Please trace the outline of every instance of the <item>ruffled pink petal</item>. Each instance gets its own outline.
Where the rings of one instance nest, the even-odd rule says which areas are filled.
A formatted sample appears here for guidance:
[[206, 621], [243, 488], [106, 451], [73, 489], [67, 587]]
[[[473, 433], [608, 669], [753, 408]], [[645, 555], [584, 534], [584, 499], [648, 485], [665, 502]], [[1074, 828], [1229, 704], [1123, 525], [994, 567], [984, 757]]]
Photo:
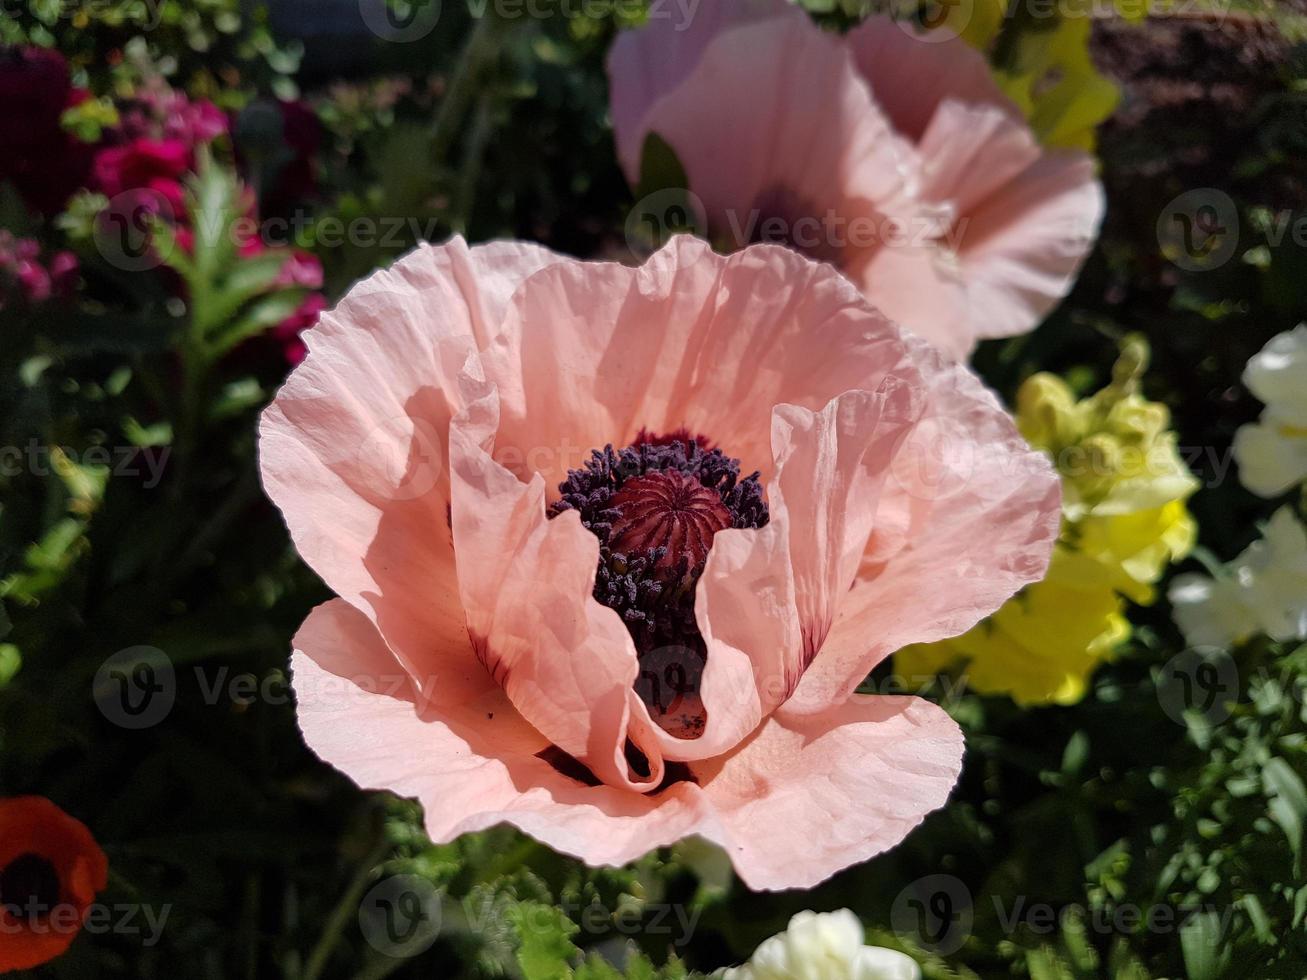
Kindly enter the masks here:
[[703, 760], [733, 749], [766, 718], [789, 694], [802, 669], [803, 631], [798, 617], [794, 575], [790, 562], [788, 522], [775, 516], [767, 526], [759, 530], [729, 529], [718, 533], [697, 588], [695, 608], [696, 620], [708, 652], [698, 690], [707, 716], [702, 734], [694, 740], [677, 739], [665, 732], [659, 740], [665, 758], [680, 761]]
[[780, 710], [786, 714], [811, 714], [843, 701], [881, 660], [907, 644], [936, 641], [964, 633], [1020, 589], [1044, 576], [1060, 526], [1060, 483], [1045, 455], [1031, 450], [994, 396], [966, 368], [942, 363], [941, 356], [915, 341], [929, 388], [930, 406], [894, 460], [855, 586], [843, 599], [831, 632], [791, 698]]
[[646, 709], [633, 688], [638, 670], [633, 641], [618, 615], [592, 598], [599, 555], [599, 540], [582, 526], [575, 511], [551, 520], [546, 518], [544, 484], [538, 474], [525, 484], [491, 458], [498, 419], [496, 393], [491, 392], [456, 418], [451, 435], [452, 523], [463, 606], [475, 652], [523, 716], [559, 748], [583, 763], [605, 783], [647, 792], [662, 782], [663, 766]]
[[556, 849], [594, 864], [621, 865], [706, 827], [714, 838], [720, 837], [710, 807], [697, 786], [686, 781], [653, 796], [576, 781], [536, 755], [549, 743], [519, 716], [498, 686], [472, 702], [418, 691], [367, 618], [345, 602], [337, 600], [315, 609], [296, 638], [292, 669], [299, 723], [308, 747], [365, 789], [388, 790], [423, 803], [428, 834], [436, 843], [508, 822]]
[[699, 690], [708, 716], [703, 735], [690, 742], [662, 737], [664, 756], [681, 761], [708, 759], [732, 748], [789, 697], [826, 636], [840, 601], [853, 581], [874, 522], [881, 485], [890, 473], [890, 462], [920, 409], [914, 396], [919, 380], [906, 364], [901, 375], [885, 379], [877, 392], [851, 391], [836, 397], [818, 412], [790, 405], [777, 406], [773, 416], [773, 448], [777, 476], [767, 485], [771, 522], [761, 530], [730, 530], [718, 533], [698, 588], [695, 615], [709, 652]]
[[1014, 120], [1022, 120], [1021, 112], [1001, 91], [981, 53], [959, 38], [941, 40], [938, 31], [921, 36], [913, 25], [882, 16], [872, 16], [847, 34], [846, 40], [854, 55], [858, 69], [870, 85], [876, 102], [889, 117], [897, 131], [914, 141], [919, 140], [931, 121], [937, 107], [947, 99], [997, 108]]
[[456, 676], [475, 688], [487, 681], [470, 653], [456, 581], [448, 520], [448, 422], [471, 393], [483, 389], [474, 352], [501, 318], [509, 294], [524, 277], [559, 258], [541, 247], [505, 243], [468, 248], [460, 238], [440, 247], [424, 246], [356, 286], [334, 311], [323, 314], [317, 327], [303, 335], [311, 351], [263, 416], [260, 433], [260, 458], [265, 488], [284, 515], [299, 553], [333, 590], [373, 619], [402, 663], [424, 684], [438, 673], [444, 682]]
[[[787, 222], [781, 232], [813, 254], [836, 257], [849, 237], [853, 220], [876, 215], [914, 220], [917, 159], [909, 143], [896, 134], [873, 100], [844, 43], [798, 14], [730, 27], [705, 44], [692, 71], [648, 108], [631, 135], [622, 138], [639, 146], [649, 132], [656, 133], [676, 151], [694, 195], [702, 202], [711, 234], [737, 247], [776, 235], [763, 225], [770, 218]], [[797, 225], [800, 220], [832, 222], [830, 229]], [[873, 227], [871, 238], [884, 234]], [[680, 43], [669, 38], [672, 51]]]
[[974, 348], [976, 341], [971, 322], [967, 286], [956, 258], [935, 240], [914, 232], [910, 238], [858, 257], [845, 273], [859, 286], [870, 303], [891, 320], [925, 340], [957, 361], [964, 361]]
[[734, 755], [692, 767], [696, 781], [680, 781], [651, 795], [571, 779], [537, 756], [544, 742], [517, 714], [497, 687], [473, 702], [418, 691], [365, 615], [338, 599], [314, 610], [296, 638], [292, 669], [300, 728], [310, 749], [365, 789], [387, 790], [418, 800], [424, 807], [427, 833], [437, 843], [508, 822], [551, 847], [595, 865], [622, 865], [694, 833], [723, 847], [747, 885], [756, 889], [808, 888], [843, 868], [894, 846], [929, 812], [944, 803], [959, 771], [963, 736], [939, 708], [914, 698], [856, 698], [820, 717], [771, 721]]
[[739, 875], [751, 889], [811, 888], [838, 871], [896, 846], [927, 814], [945, 804], [962, 766], [963, 737], [959, 728], [940, 707], [917, 698], [855, 696], [840, 705], [813, 717], [773, 717], [751, 740], [731, 756], [692, 766], [721, 826], [721, 836], [703, 833], [726, 848]]
[[971, 214], [1003, 187], [1009, 185], [1040, 158], [1041, 150], [1028, 125], [991, 106], [973, 106], [951, 99], [939, 105], [918, 145], [922, 161], [922, 194], [930, 200], [950, 203], [956, 214], [956, 220], [963, 225], [959, 239], [963, 248], [968, 238]]
[[685, 18], [670, 4], [657, 16], [652, 11], [648, 23], [640, 29], [621, 32], [612, 44], [607, 61], [611, 92], [611, 109], [619, 160], [632, 186], [640, 180], [639, 168], [646, 129], [643, 123], [653, 105], [680, 85], [698, 64], [705, 47], [719, 34], [735, 26], [774, 19], [808, 23], [807, 17], [797, 6], [784, 0], [716, 0], [695, 7]]
[[965, 284], [971, 331], [979, 338], [1016, 335], [1034, 327], [1069, 290], [1096, 238], [1105, 203], [1091, 157], [1080, 152], [1042, 151], [1027, 125], [990, 106], [970, 106], [950, 99], [938, 108], [920, 142], [924, 197], [956, 208], [957, 220], [950, 237]]
[[973, 328], [980, 338], [1012, 336], [1033, 328], [1069, 293], [1084, 262], [1095, 245], [1106, 202], [1091, 156], [1073, 151], [1050, 151], [972, 210], [966, 235], [961, 240], [960, 255]]
[[804, 632], [804, 665], [811, 661], [824, 642], [841, 601], [853, 582], [873, 528], [882, 487], [891, 474], [892, 463], [922, 411], [920, 377], [905, 374], [888, 380], [876, 392], [854, 391], [840, 395], [819, 412], [786, 405], [777, 407], [772, 434], [779, 475], [768, 489], [773, 512], [783, 511], [790, 533], [790, 561], [796, 581], [798, 616]]
[[816, 410], [844, 391], [877, 387], [906, 356], [898, 335], [849, 282], [832, 269], [779, 246], [758, 246], [723, 257], [697, 238], [676, 236], [640, 267], [564, 261], [525, 281], [506, 316], [504, 331], [482, 358], [487, 376], [500, 393], [500, 422], [494, 458], [521, 478], [540, 473], [552, 500], [557, 484], [595, 448], [627, 445], [639, 431], [668, 432], [684, 427], [706, 436], [730, 455], [740, 458], [745, 473], [760, 469], [765, 482], [772, 476], [771, 410], [782, 402]]

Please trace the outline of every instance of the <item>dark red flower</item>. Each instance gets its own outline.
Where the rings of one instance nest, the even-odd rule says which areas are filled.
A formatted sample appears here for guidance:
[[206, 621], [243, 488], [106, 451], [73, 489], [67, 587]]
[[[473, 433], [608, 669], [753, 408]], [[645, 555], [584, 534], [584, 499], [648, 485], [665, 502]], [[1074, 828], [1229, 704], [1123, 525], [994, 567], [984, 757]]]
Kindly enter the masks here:
[[0, 48], [0, 179], [12, 183], [29, 206], [45, 215], [58, 213], [74, 190], [84, 183], [91, 156], [91, 148], [65, 131], [60, 124], [63, 111], [85, 99], [85, 92], [72, 86], [67, 63], [58, 52], [37, 48]]

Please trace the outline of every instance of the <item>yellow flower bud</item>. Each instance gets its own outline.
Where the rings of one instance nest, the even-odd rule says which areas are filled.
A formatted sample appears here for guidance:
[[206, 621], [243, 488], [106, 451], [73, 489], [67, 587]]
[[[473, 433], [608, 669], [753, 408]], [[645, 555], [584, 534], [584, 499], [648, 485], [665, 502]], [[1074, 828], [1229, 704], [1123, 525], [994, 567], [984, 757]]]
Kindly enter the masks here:
[[1079, 414], [1072, 392], [1061, 378], [1046, 372], [1031, 376], [1021, 387], [1017, 397], [1017, 423], [1022, 434], [1032, 445], [1055, 453], [1078, 438]]

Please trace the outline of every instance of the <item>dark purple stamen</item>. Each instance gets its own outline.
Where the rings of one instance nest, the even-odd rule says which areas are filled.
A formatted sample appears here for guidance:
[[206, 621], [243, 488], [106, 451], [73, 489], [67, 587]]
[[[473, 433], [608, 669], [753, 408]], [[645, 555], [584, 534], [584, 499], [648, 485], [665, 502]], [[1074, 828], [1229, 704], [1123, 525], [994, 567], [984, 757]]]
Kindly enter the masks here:
[[596, 450], [582, 468], [570, 471], [548, 516], [575, 509], [583, 525], [600, 539], [600, 557], [594, 592], [596, 600], [620, 613], [634, 641], [642, 668], [635, 687], [662, 728], [679, 737], [692, 738], [701, 734], [707, 717], [698, 691], [707, 649], [694, 618], [694, 592], [716, 533], [727, 528], [760, 528], [769, 521], [768, 511], [757, 471], [741, 480], [739, 462], [684, 429], [661, 437], [641, 431], [635, 444], [621, 450]]

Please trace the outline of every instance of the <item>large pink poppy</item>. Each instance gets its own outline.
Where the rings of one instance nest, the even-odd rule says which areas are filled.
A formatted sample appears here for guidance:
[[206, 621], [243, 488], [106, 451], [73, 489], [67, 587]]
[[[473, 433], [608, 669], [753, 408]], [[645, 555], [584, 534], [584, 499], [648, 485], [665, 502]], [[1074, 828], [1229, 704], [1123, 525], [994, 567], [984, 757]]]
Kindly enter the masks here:
[[314, 611], [296, 638], [292, 667], [301, 728], [310, 747], [361, 785], [420, 799], [434, 841], [508, 822], [561, 851], [595, 864], [619, 864], [694, 833], [722, 846], [752, 888], [806, 887], [894, 845], [947, 798], [961, 765], [962, 734], [942, 709], [919, 698], [854, 693], [874, 666], [903, 645], [959, 635], [1044, 572], [1058, 528], [1059, 486], [1047, 462], [1027, 447], [992, 394], [971, 374], [889, 323], [837, 272], [783, 247], [759, 244], [723, 258], [698, 239], [678, 236], [639, 268], [577, 261], [522, 243], [426, 245], [357, 286], [304, 337], [309, 351], [261, 422], [261, 463], [266, 490], [282, 510], [300, 554], [340, 597]]
[[714, 0], [697, 8], [689, 22], [652, 13], [648, 25], [619, 35], [609, 56], [612, 112], [620, 163], [633, 185], [639, 179], [644, 141], [655, 133], [676, 151], [712, 239], [736, 246], [759, 240], [780, 241], [838, 266], [885, 313], [959, 359], [967, 356], [978, 340], [1030, 331], [1065, 296], [1095, 239], [1104, 205], [1090, 155], [1044, 149], [992, 78], [982, 55], [957, 38], [918, 34], [906, 24], [875, 16], [842, 37], [818, 29], [801, 9], [786, 0]]

